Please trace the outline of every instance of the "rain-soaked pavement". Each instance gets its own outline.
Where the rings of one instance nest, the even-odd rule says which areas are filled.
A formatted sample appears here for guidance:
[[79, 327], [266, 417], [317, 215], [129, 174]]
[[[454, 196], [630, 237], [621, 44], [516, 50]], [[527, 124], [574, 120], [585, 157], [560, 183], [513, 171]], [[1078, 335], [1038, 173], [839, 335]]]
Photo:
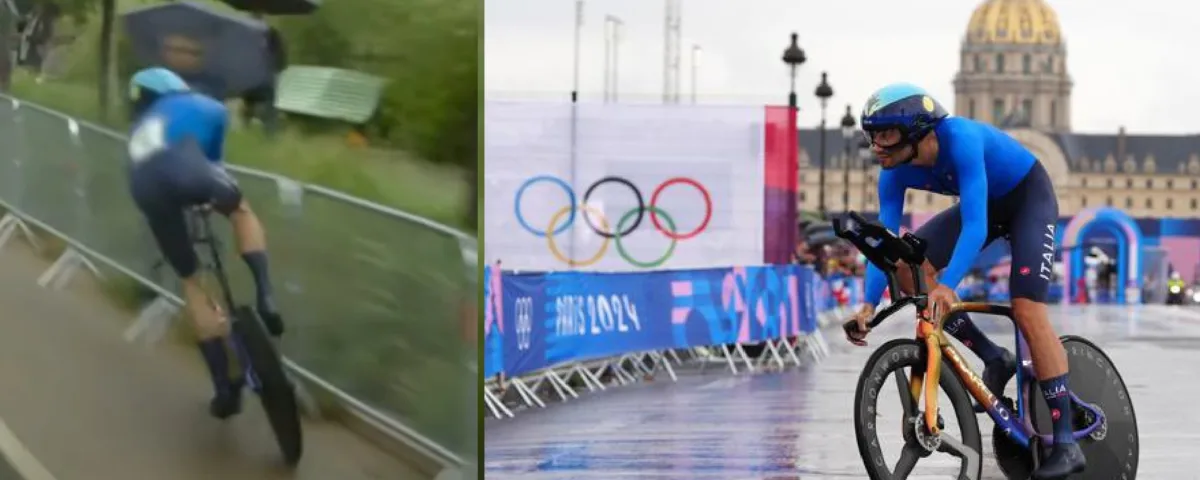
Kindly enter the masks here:
[[[522, 411], [516, 418], [487, 422], [485, 446], [486, 479], [667, 478], [784, 479], [865, 478], [854, 435], [851, 405], [857, 378], [871, 351], [888, 339], [912, 334], [903, 312], [872, 333], [868, 348], [851, 347], [836, 331], [826, 331], [832, 354], [821, 363], [776, 373], [732, 376], [718, 368], [681, 374], [678, 382], [656, 381], [587, 394], [566, 403], [549, 403], [547, 408]], [[1200, 309], [1159, 306], [1097, 306], [1093, 307], [1051, 307], [1059, 333], [1079, 335], [1093, 340], [1109, 354], [1127, 384], [1137, 414], [1141, 448], [1138, 476], [1144, 479], [1200, 479], [1196, 455], [1200, 450], [1200, 410], [1193, 406], [1200, 387]], [[983, 435], [984, 479], [1004, 478], [992, 458], [990, 418], [978, 416]], [[992, 338], [1011, 349], [1011, 325], [996, 316], [978, 323]], [[912, 478], [949, 478], [945, 467], [922, 470], [928, 458], [920, 462]], [[981, 364], [969, 354], [978, 373]]]

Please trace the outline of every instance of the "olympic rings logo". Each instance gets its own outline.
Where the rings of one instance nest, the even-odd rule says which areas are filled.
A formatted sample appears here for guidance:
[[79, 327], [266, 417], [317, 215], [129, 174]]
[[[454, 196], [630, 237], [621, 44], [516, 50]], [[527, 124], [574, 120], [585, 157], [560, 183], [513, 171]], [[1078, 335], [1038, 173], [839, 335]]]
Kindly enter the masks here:
[[[648, 205], [640, 189], [629, 180], [618, 176], [607, 176], [596, 181], [587, 188], [579, 202], [572, 187], [558, 176], [540, 175], [527, 179], [517, 190], [514, 200], [514, 209], [517, 220], [523, 229], [535, 236], [545, 238], [550, 252], [556, 259], [573, 267], [585, 267], [599, 262], [608, 250], [610, 241], [614, 243], [620, 256], [631, 265], [643, 268], [654, 268], [662, 265], [671, 257], [678, 242], [693, 238], [706, 230], [713, 213], [712, 198], [707, 188], [696, 180], [686, 177], [673, 177], [661, 183], [653, 190]], [[701, 224], [689, 232], [679, 232], [672, 216], [657, 205], [662, 194], [666, 189], [676, 185], [691, 186], [703, 196], [705, 211]], [[539, 230], [529, 224], [521, 212], [522, 196], [531, 185], [545, 181], [558, 186], [567, 196], [568, 204], [555, 212], [544, 230]], [[568, 230], [575, 223], [577, 211], [591, 231], [603, 238], [599, 250], [590, 257], [582, 259], [568, 258], [559, 248], [554, 237]], [[641, 225], [647, 213], [654, 229], [671, 241], [665, 253], [658, 258], [646, 261], [632, 257], [621, 241]], [[621, 215], [613, 228], [603, 212], [589, 205], [589, 199], [599, 187], [611, 183], [620, 185], [631, 191], [638, 205]]]

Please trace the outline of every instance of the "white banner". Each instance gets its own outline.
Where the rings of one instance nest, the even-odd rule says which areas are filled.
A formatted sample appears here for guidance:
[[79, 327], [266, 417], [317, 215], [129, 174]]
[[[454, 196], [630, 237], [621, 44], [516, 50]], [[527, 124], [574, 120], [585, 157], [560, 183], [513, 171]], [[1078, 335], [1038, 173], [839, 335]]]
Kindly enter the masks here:
[[[677, 269], [761, 264], [763, 259], [764, 145], [764, 107], [568, 104], [487, 101], [485, 107], [485, 260], [502, 262], [503, 269], [616, 271]], [[577, 108], [577, 121], [572, 125], [572, 108]]]

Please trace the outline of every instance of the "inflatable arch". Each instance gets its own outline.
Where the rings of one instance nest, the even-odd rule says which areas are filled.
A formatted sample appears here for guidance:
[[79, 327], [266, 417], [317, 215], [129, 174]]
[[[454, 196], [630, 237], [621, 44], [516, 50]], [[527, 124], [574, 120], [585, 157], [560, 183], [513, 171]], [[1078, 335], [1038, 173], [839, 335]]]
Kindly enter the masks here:
[[1064, 268], [1064, 303], [1070, 303], [1079, 292], [1079, 279], [1085, 278], [1084, 261], [1085, 253], [1080, 242], [1085, 233], [1094, 229], [1103, 229], [1113, 233], [1117, 240], [1117, 280], [1115, 300], [1120, 304], [1140, 303], [1140, 288], [1142, 273], [1142, 253], [1143, 237], [1141, 231], [1131, 217], [1121, 210], [1109, 207], [1096, 207], [1082, 210], [1068, 222], [1061, 238]]

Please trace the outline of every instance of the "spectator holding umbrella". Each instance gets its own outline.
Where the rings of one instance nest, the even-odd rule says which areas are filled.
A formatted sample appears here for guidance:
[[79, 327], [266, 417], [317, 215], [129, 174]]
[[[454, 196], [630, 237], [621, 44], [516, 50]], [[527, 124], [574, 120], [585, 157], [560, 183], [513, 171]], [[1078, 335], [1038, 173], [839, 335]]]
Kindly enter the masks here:
[[254, 12], [252, 17], [266, 25], [265, 42], [269, 68], [272, 73], [271, 77], [260, 85], [256, 86], [245, 92], [242, 96], [243, 105], [241, 111], [241, 117], [244, 124], [248, 124], [255, 118], [262, 122], [264, 130], [269, 136], [274, 135], [278, 126], [278, 115], [275, 105], [276, 92], [279, 76], [287, 65], [286, 49], [283, 39], [274, 27], [266, 23], [262, 12]]

